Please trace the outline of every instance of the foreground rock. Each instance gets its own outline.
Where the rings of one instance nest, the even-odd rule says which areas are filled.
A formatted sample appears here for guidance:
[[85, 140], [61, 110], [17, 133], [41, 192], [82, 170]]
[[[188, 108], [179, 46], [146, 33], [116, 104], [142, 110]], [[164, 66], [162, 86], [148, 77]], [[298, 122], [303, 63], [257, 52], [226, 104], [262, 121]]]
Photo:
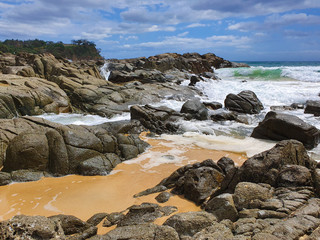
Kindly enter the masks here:
[[[93, 216], [86, 222], [72, 216], [58, 215], [47, 218], [17, 216], [10, 220], [0, 223], [0, 237], [20, 237], [28, 239], [49, 239], [56, 236], [69, 239], [89, 239], [93, 240], [104, 239], [110, 240], [131, 239], [171, 239], [175, 240], [182, 239], [186, 240], [193, 239], [201, 240], [206, 239], [229, 239], [233, 240], [246, 239], [258, 240], [267, 239], [285, 239], [294, 240], [302, 238], [309, 239], [315, 239], [319, 236], [320, 220], [320, 208], [319, 187], [320, 171], [316, 167], [316, 162], [310, 159], [302, 143], [293, 140], [279, 142], [274, 148], [254, 156], [246, 161], [241, 167], [237, 167], [231, 159], [223, 157], [216, 163], [211, 160], [182, 167], [174, 172], [156, 186], [136, 195], [138, 196], [171, 190], [172, 193], [181, 194], [198, 204], [202, 204], [204, 211], [173, 214], [177, 209], [173, 207], [161, 207], [157, 204], [147, 203], [131, 206], [126, 213], [100, 213]], [[115, 229], [104, 235], [96, 235], [96, 225], [102, 221], [105, 227], [117, 225]], [[162, 226], [154, 224], [155, 219], [165, 216], [169, 216]], [[37, 224], [33, 224], [36, 218]]]
[[71, 125], [67, 126], [50, 122], [40, 118], [28, 117], [24, 117], [11, 120], [1, 120], [0, 134], [2, 141], [2, 157], [1, 167], [3, 164], [1, 185], [8, 183], [9, 173], [11, 178], [20, 181], [27, 181], [36, 180], [48, 173], [59, 176], [69, 174], [94, 175], [104, 175], [108, 173], [119, 163], [124, 160], [133, 158], [144, 151], [148, 144], [139, 139], [138, 135], [129, 135], [121, 133], [109, 133], [107, 124], [99, 126], [79, 126]]
[[225, 107], [230, 110], [233, 111], [241, 113], [254, 114], [260, 113], [263, 108], [262, 104], [254, 92], [247, 90], [249, 91], [243, 91], [236, 95], [234, 94], [228, 94], [225, 100]]
[[264, 120], [254, 129], [251, 136], [255, 138], [268, 139], [274, 140], [295, 139], [303, 143], [306, 148], [311, 149], [317, 146], [319, 142], [320, 135], [320, 131], [312, 125], [306, 123], [299, 118], [295, 116], [271, 111], [266, 115]]

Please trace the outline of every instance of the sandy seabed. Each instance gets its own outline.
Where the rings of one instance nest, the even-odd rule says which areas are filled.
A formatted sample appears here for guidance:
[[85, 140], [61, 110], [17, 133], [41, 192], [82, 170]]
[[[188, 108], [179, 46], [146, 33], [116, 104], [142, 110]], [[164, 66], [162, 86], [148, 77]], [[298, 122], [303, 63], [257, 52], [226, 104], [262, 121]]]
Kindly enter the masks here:
[[[170, 141], [143, 137], [151, 146], [147, 151], [136, 158], [120, 164], [107, 176], [81, 176], [73, 175], [57, 178], [44, 178], [36, 182], [16, 183], [0, 187], [0, 221], [8, 219], [18, 214], [49, 216], [59, 214], [73, 215], [82, 219], [86, 220], [96, 213], [104, 212], [109, 213], [122, 211], [135, 204], [140, 204], [144, 202], [150, 202], [157, 203], [155, 199], [156, 194], [137, 198], [133, 198], [133, 195], [141, 191], [154, 186], [178, 168], [189, 163], [193, 163], [205, 160], [210, 158], [216, 161], [225, 156], [232, 158], [240, 166], [247, 158], [245, 154], [241, 154], [222, 151], [210, 150], [193, 145], [183, 145], [171, 144]], [[201, 209], [193, 203], [184, 199], [178, 195], [170, 198], [168, 202], [159, 205], [166, 206], [174, 206], [178, 207], [178, 212], [197, 211]], [[98, 233], [102, 234], [111, 229], [99, 227]], [[161, 218], [156, 221], [159, 225], [167, 218]]]

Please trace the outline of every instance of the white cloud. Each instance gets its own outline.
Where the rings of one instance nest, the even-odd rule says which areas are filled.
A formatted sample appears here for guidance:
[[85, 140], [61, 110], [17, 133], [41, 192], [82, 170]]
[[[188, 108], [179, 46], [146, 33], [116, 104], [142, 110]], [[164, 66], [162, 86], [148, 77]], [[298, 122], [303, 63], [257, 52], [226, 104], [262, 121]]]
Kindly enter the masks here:
[[202, 27], [206, 27], [207, 25], [208, 24], [194, 23], [192, 24], [191, 24], [185, 27], [187, 28], [191, 28]]

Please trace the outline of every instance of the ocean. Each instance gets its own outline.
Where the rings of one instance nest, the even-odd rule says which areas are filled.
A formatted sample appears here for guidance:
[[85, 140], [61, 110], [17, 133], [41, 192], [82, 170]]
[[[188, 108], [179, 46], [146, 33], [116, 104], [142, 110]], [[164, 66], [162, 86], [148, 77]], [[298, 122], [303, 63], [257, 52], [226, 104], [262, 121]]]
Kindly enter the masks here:
[[[304, 104], [308, 100], [320, 100], [320, 61], [307, 62], [299, 61], [295, 62], [285, 61], [267, 61], [265, 62], [246, 62], [251, 68], [230, 68], [216, 69], [215, 72], [220, 80], [205, 79], [205, 81], [198, 82], [195, 87], [201, 90], [205, 94], [198, 97], [203, 101], [209, 102], [212, 101], [219, 102], [223, 104], [226, 97], [229, 93], [237, 94], [244, 90], [249, 90], [254, 91], [264, 106], [264, 110], [259, 114], [246, 116], [248, 124], [239, 123], [232, 121], [221, 122], [205, 121], [185, 121], [180, 123], [180, 130], [181, 134], [173, 135], [162, 135], [161, 138], [175, 142], [178, 144], [193, 144], [208, 149], [223, 150], [241, 153], [245, 153], [249, 157], [255, 154], [270, 148], [276, 143], [272, 141], [260, 140], [251, 138], [250, 136], [253, 130], [270, 110], [272, 106], [288, 106], [294, 103]], [[65, 124], [77, 124], [92, 125], [99, 124], [104, 122], [129, 119], [130, 117], [128, 113], [110, 119], [89, 115], [71, 114], [49, 115], [44, 115], [40, 116], [49, 120]], [[306, 122], [320, 129], [320, 118], [309, 114], [304, 114], [304, 109], [297, 109], [283, 112], [297, 116]], [[160, 102], [151, 104], [155, 106], [166, 106], [179, 111], [184, 103], [183, 101], [170, 100], [171, 96], [168, 96]], [[320, 161], [320, 146], [308, 152], [315, 159]], [[188, 85], [190, 81], [186, 80], [181, 84]], [[226, 111], [224, 108], [210, 112]]]

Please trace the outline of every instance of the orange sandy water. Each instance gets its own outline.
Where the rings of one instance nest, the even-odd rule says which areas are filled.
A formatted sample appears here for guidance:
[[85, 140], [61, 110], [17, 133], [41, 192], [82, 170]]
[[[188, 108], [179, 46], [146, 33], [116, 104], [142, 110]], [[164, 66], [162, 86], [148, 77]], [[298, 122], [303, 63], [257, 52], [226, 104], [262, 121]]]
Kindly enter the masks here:
[[[136, 193], [156, 185], [164, 178], [168, 176], [176, 169], [186, 164], [204, 160], [209, 158], [217, 160], [224, 156], [232, 158], [237, 164], [241, 165], [246, 159], [245, 154], [238, 154], [227, 152], [204, 149], [193, 145], [177, 145], [171, 146], [169, 141], [156, 139], [144, 138], [152, 147], [132, 162], [131, 160], [120, 164], [114, 169], [110, 175], [104, 176], [81, 176], [73, 175], [57, 178], [44, 178], [36, 182], [18, 183], [0, 187], [0, 221], [8, 219], [18, 214], [52, 216], [50, 215], [63, 214], [73, 215], [85, 220], [96, 213], [103, 212], [112, 213], [110, 212], [122, 211], [134, 204], [140, 204], [144, 202], [157, 202], [154, 198], [157, 194], [136, 198], [131, 197]], [[196, 211], [201, 209], [192, 203], [178, 196], [174, 196], [166, 203], [160, 205], [165, 206], [170, 205], [177, 206], [179, 212]], [[151, 165], [150, 161], [155, 161], [158, 157], [167, 155], [173, 151], [173, 158], [179, 158], [184, 159], [177, 163], [166, 163], [156, 166]], [[100, 234], [107, 231], [98, 229]], [[165, 221], [160, 219], [155, 223], [160, 223]]]

